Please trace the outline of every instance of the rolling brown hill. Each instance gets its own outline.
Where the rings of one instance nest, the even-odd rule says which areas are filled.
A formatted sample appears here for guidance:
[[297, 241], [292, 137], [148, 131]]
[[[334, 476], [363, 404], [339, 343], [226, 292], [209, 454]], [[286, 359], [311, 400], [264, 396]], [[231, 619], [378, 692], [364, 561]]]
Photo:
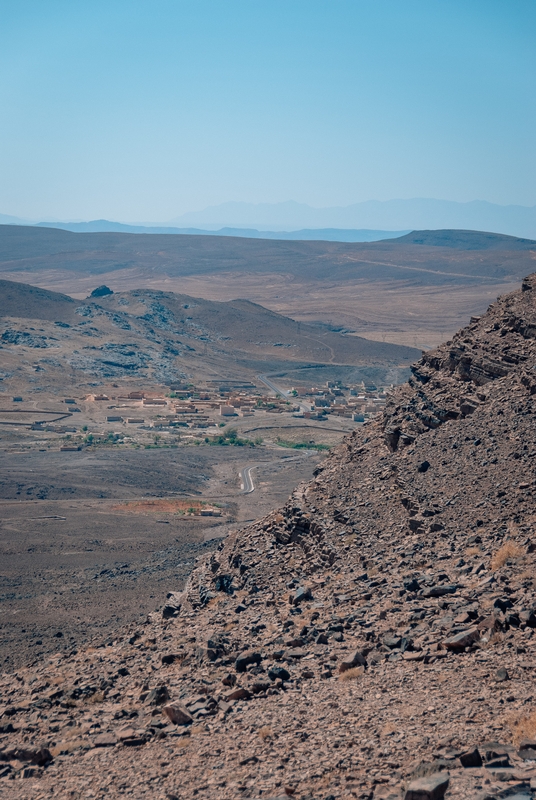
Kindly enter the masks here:
[[[178, 278], [230, 272], [265, 273], [291, 273], [298, 278], [313, 280], [344, 281], [357, 278], [383, 280], [395, 278], [412, 278], [417, 282], [448, 282], [450, 276], [473, 280], [520, 279], [527, 271], [531, 256], [536, 252], [536, 242], [498, 234], [469, 231], [431, 231], [414, 232], [400, 238], [369, 243], [348, 243], [313, 241], [291, 241], [182, 235], [103, 233], [73, 233], [57, 229], [1, 225], [0, 230], [0, 270], [38, 273], [52, 268], [82, 275], [100, 275], [133, 268], [150, 270], [153, 274]], [[417, 270], [427, 272], [426, 278], [411, 274]], [[453, 260], [452, 249], [460, 251]]]
[[127, 378], [131, 380], [168, 384], [188, 378], [196, 380], [241, 378], [251, 380], [257, 373], [325, 367], [343, 376], [359, 367], [375, 371], [375, 379], [389, 383], [402, 381], [411, 363], [421, 352], [412, 348], [343, 335], [320, 326], [298, 322], [246, 300], [219, 302], [166, 292], [143, 289], [79, 301], [61, 294], [11, 281], [0, 281], [0, 362], [4, 390], [17, 394], [37, 383], [41, 392], [67, 391], [68, 387], [95, 385], [95, 379]]
[[62, 294], [26, 284], [10, 281], [0, 280], [0, 317], [13, 317], [29, 319], [70, 322], [75, 318], [75, 310], [79, 303], [71, 297]]
[[486, 250], [511, 251], [535, 251], [536, 241], [502, 234], [469, 230], [446, 230], [428, 230], [414, 231], [398, 238], [399, 244], [415, 244], [434, 247], [444, 247], [470, 251], [475, 250], [482, 251]]
[[535, 264], [536, 244], [530, 240], [473, 231], [421, 231], [396, 239], [370, 243], [266, 240], [211, 236], [107, 233], [74, 233], [55, 229], [0, 225], [0, 276], [56, 290], [81, 298], [103, 281], [116, 291], [146, 288], [165, 290], [213, 300], [248, 299], [292, 318], [310, 322], [320, 321], [335, 328], [346, 328], [369, 338], [427, 348], [449, 337], [473, 315], [480, 314], [497, 295], [511, 289]]

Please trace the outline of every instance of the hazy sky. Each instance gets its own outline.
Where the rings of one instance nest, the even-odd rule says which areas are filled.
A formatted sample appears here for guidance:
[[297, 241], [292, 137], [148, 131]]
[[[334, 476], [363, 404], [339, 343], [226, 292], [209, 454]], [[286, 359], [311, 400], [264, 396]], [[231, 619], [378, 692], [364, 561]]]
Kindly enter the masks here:
[[370, 199], [432, 197], [462, 201], [480, 199], [503, 204], [536, 205], [536, 2], [532, 0], [207, 0], [0, 0], [0, 212], [35, 219], [90, 219], [100, 217], [130, 221], [166, 221], [181, 213], [230, 200], [273, 202], [291, 199], [316, 206], [343, 205]]

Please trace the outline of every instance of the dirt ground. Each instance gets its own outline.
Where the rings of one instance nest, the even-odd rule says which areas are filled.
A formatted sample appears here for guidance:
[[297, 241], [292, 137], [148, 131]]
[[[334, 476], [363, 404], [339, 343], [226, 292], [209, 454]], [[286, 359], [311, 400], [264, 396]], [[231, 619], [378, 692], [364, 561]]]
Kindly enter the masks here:
[[[143, 451], [19, 452], [0, 452], [0, 666], [8, 671], [50, 652], [75, 650], [93, 638], [113, 642], [115, 630], [126, 622], [142, 618], [162, 605], [167, 592], [181, 589], [197, 558], [218, 543], [236, 524], [255, 519], [286, 499], [291, 488], [309, 477], [323, 456], [315, 452], [214, 447]], [[219, 509], [221, 517], [186, 516], [180, 504], [166, 502], [159, 510], [134, 501], [141, 498], [202, 501]], [[255, 463], [253, 493], [241, 494], [240, 470]]]

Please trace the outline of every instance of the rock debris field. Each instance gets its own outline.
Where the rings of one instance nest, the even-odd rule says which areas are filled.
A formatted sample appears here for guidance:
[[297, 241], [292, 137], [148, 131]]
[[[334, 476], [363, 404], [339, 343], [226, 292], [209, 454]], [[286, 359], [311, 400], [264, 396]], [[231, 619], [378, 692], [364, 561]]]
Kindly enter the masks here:
[[524, 280], [521, 290], [495, 302], [486, 314], [415, 364], [411, 381], [393, 392], [382, 418], [354, 433], [317, 469], [313, 481], [297, 488], [283, 508], [228, 536], [215, 551], [200, 559], [181, 594], [171, 589], [160, 610], [140, 625], [125, 628], [115, 640], [42, 660], [2, 677], [0, 685], [0, 796], [12, 798], [220, 798], [375, 799], [436, 800], [443, 798], [536, 798], [535, 593], [536, 536], [534, 531], [536, 374], [536, 275]]

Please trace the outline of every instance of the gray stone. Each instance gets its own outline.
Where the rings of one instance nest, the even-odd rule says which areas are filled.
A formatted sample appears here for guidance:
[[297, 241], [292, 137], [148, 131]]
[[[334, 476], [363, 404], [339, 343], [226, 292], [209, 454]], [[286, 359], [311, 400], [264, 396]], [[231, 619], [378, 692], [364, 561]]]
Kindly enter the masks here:
[[286, 661], [291, 662], [298, 659], [305, 657], [308, 653], [302, 648], [293, 648], [284, 651], [283, 657]]
[[177, 702], [173, 702], [164, 706], [162, 709], [163, 714], [175, 725], [187, 725], [193, 723], [193, 717], [184, 706]]
[[251, 696], [251, 692], [245, 688], [241, 687], [237, 687], [232, 691], [226, 695], [225, 700], [228, 703], [232, 701], [241, 700], [248, 700]]
[[408, 520], [409, 527], [412, 532], [424, 532], [424, 528], [425, 522], [423, 518], [419, 517], [413, 517]]
[[293, 605], [297, 606], [303, 602], [313, 599], [311, 591], [309, 588], [299, 587], [296, 591], [292, 600]]
[[510, 763], [509, 756], [506, 754], [502, 755], [489, 761], [485, 764], [486, 768], [493, 769], [500, 769], [511, 766]]
[[432, 587], [424, 591], [424, 597], [439, 597], [444, 596], [450, 594], [454, 594], [457, 590], [457, 585], [441, 585]]
[[405, 794], [404, 800], [442, 800], [449, 785], [449, 777], [448, 773], [436, 773], [436, 774], [424, 777], [411, 781]]
[[482, 758], [479, 751], [477, 747], [460, 755], [459, 758], [462, 767], [467, 768], [478, 767], [482, 766]]
[[169, 691], [165, 685], [156, 687], [148, 693], [146, 700], [150, 705], [161, 705], [166, 702], [170, 699]]
[[283, 681], [287, 681], [290, 680], [290, 673], [283, 667], [275, 666], [268, 671], [268, 677], [273, 681], [279, 679]]
[[237, 672], [245, 672], [247, 668], [250, 664], [258, 664], [261, 662], [262, 658], [261, 654], [255, 651], [251, 650], [247, 650], [240, 654], [236, 660], [235, 667]]
[[518, 751], [518, 755], [521, 759], [525, 760], [536, 761], [536, 742], [525, 740], [520, 743], [520, 747]]
[[343, 673], [349, 670], [358, 666], [367, 666], [367, 660], [360, 651], [356, 651], [350, 656], [352, 657], [346, 659], [339, 664], [339, 673]]
[[103, 733], [96, 736], [92, 739], [92, 742], [95, 747], [107, 747], [114, 746], [117, 744], [117, 740], [115, 736], [111, 733]]
[[525, 610], [519, 613], [519, 617], [521, 622], [526, 624], [529, 628], [536, 628], [536, 613], [532, 610]]
[[0, 761], [12, 761], [17, 760], [23, 762], [28, 762], [39, 766], [43, 766], [52, 760], [52, 756], [48, 748], [29, 745], [23, 746], [11, 749], [0, 751]]
[[164, 665], [168, 665], [173, 664], [176, 660], [180, 660], [181, 656], [177, 654], [169, 653], [161, 656], [161, 663]]
[[271, 687], [270, 681], [264, 680], [257, 680], [250, 687], [253, 694], [259, 694], [266, 691]]
[[480, 636], [479, 630], [477, 627], [473, 627], [465, 631], [463, 631], [448, 639], [443, 641], [443, 646], [448, 650], [456, 652], [462, 651], [474, 643], [474, 642], [479, 640]]
[[497, 608], [504, 613], [508, 609], [513, 607], [512, 601], [508, 598], [497, 598], [494, 602], [494, 607]]

